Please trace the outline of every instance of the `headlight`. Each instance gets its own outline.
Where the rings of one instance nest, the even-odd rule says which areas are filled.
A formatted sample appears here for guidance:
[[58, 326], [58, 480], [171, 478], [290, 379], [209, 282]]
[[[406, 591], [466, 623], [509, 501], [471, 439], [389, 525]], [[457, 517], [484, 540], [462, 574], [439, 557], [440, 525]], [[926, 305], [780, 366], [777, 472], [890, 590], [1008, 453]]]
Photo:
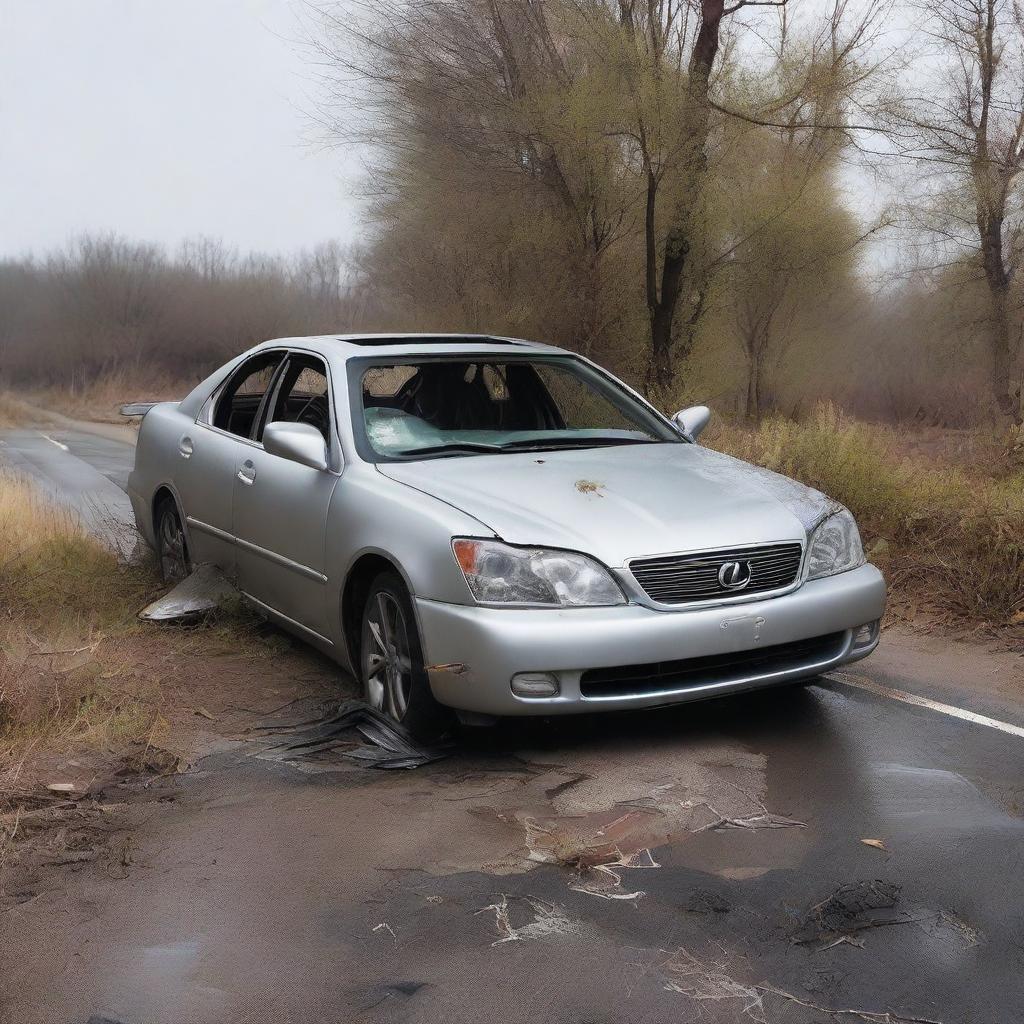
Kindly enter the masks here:
[[816, 527], [811, 536], [807, 558], [806, 579], [813, 579], [832, 575], [858, 567], [866, 562], [859, 532], [853, 515], [844, 508], [828, 517]]
[[453, 543], [454, 554], [476, 601], [482, 604], [565, 607], [618, 605], [626, 603], [623, 594], [606, 569], [594, 559], [574, 552], [534, 548], [519, 548], [489, 540], [455, 539]]

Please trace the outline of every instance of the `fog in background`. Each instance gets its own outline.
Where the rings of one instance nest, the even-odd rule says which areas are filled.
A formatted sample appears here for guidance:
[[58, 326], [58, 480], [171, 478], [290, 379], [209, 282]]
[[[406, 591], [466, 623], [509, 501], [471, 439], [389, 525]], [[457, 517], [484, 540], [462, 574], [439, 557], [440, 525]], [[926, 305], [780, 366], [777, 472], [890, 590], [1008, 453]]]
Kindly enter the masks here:
[[82, 232], [114, 232], [174, 248], [185, 238], [203, 233], [245, 250], [292, 251], [331, 238], [350, 239], [357, 229], [357, 203], [351, 192], [359, 162], [340, 151], [325, 152], [308, 144], [315, 134], [308, 125], [310, 70], [301, 46], [303, 4], [277, 0], [0, 0], [0, 255], [8, 257], [57, 249]]

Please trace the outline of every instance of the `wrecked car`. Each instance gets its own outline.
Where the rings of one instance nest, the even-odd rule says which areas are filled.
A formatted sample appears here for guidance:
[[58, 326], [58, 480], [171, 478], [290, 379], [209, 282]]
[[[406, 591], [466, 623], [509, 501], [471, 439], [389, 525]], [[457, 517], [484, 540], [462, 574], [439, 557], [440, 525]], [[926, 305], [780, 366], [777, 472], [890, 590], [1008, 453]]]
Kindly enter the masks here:
[[711, 413], [697, 406], [669, 418], [589, 359], [549, 345], [493, 336], [361, 335], [279, 339], [255, 347], [212, 374], [180, 402], [155, 404], [143, 416], [129, 491], [140, 531], [157, 553], [166, 579], [181, 579], [200, 563], [218, 566], [258, 610], [333, 657], [361, 681], [367, 701], [418, 733], [441, 728], [454, 710], [465, 720], [651, 707], [804, 680], [869, 654], [877, 644], [886, 594], [882, 576], [865, 558], [856, 523], [847, 509], [811, 488], [704, 447], [697, 440]]

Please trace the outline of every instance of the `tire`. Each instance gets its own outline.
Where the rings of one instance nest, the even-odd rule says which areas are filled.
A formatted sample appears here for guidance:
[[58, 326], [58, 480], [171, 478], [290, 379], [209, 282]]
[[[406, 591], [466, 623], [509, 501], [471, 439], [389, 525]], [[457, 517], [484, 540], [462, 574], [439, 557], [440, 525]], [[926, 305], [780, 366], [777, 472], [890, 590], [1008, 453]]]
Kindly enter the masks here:
[[425, 669], [421, 645], [411, 600], [402, 578], [392, 570], [379, 574], [371, 583], [363, 609], [360, 639], [360, 674], [366, 702], [401, 724], [414, 736], [423, 740], [434, 739], [451, 729], [454, 723], [453, 713], [434, 699]]
[[181, 519], [175, 501], [169, 497], [162, 500], [157, 510], [155, 523], [156, 551], [162, 577], [165, 583], [178, 583], [192, 573], [193, 568]]

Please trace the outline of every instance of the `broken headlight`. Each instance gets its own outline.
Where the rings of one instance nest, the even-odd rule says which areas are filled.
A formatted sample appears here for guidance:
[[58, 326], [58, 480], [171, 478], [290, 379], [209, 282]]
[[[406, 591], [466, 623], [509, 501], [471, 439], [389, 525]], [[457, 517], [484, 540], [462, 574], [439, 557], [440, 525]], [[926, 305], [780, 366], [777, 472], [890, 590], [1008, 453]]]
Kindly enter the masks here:
[[606, 568], [590, 557], [573, 552], [538, 548], [521, 548], [490, 540], [456, 539], [452, 541], [454, 554], [475, 599], [479, 604], [558, 607], [603, 606], [624, 604], [626, 599]]
[[811, 536], [806, 564], [805, 579], [814, 579], [832, 575], [856, 568], [864, 564], [865, 558], [861, 540], [855, 520], [849, 510], [842, 508], [821, 522], [814, 530]]

